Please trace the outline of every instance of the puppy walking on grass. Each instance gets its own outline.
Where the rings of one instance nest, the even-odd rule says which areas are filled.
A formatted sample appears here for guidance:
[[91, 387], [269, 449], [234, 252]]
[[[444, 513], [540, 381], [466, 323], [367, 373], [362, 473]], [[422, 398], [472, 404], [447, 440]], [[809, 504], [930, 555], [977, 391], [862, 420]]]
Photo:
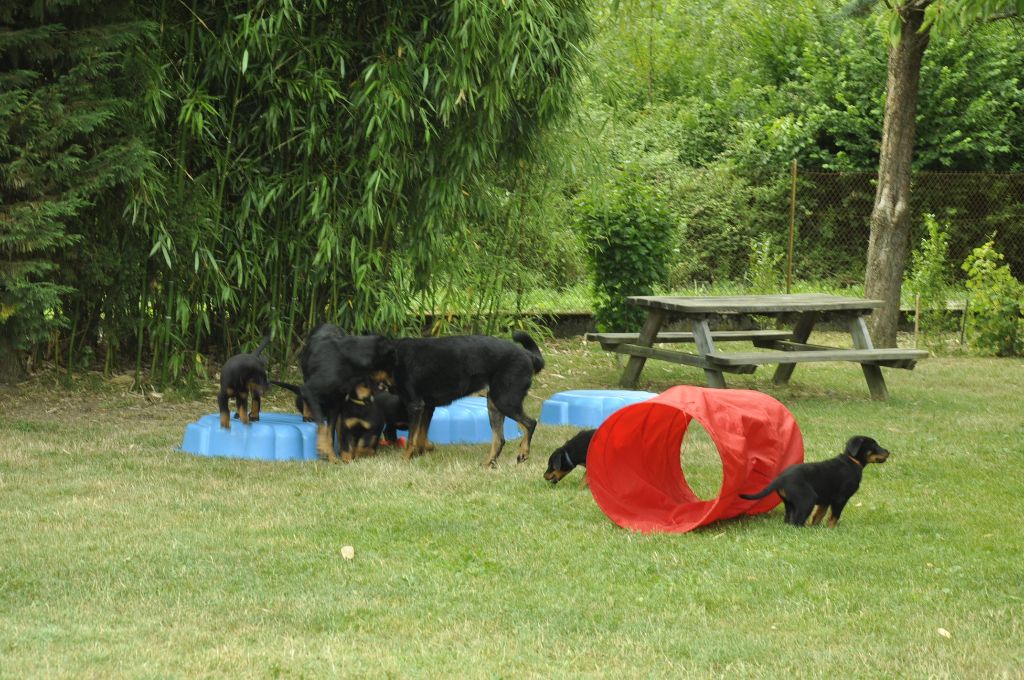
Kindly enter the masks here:
[[[578, 466], [586, 467], [588, 448], [597, 429], [586, 429], [579, 432], [554, 451], [549, 458], [547, 469], [544, 474], [544, 479], [554, 484], [558, 482]], [[581, 484], [581, 488], [587, 485], [585, 471]]]
[[890, 454], [873, 439], [865, 436], [854, 436], [848, 440], [843, 453], [832, 459], [818, 462], [797, 464], [788, 467], [759, 492], [751, 494], [739, 494], [742, 499], [758, 500], [776, 491], [785, 503], [785, 522], [797, 526], [804, 526], [812, 512], [811, 525], [817, 525], [824, 516], [826, 509], [831, 509], [828, 527], [835, 527], [848, 500], [858, 490], [862, 477], [864, 466], [870, 463], [884, 463]]

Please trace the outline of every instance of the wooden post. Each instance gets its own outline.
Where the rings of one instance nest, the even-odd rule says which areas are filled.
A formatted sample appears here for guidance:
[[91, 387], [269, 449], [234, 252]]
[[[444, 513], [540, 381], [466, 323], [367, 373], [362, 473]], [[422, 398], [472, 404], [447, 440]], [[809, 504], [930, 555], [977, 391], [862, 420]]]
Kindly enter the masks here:
[[918, 344], [920, 312], [920, 293], [915, 294], [915, 306], [914, 329], [914, 347], [917, 348]]
[[[649, 308], [647, 317], [639, 334], [637, 344], [648, 348], [652, 346], [665, 318], [664, 310]], [[619, 383], [622, 387], [631, 388], [635, 386], [646, 360], [643, 356], [631, 355]]]
[[[819, 313], [814, 311], [801, 313], [798, 317], [794, 328], [792, 341], [802, 344], [807, 342], [814, 327], [818, 319]], [[773, 382], [777, 385], [784, 385], [788, 383], [795, 368], [796, 364], [779, 364], [773, 376]]]
[[969, 298], [965, 299], [964, 306], [961, 315], [960, 338], [960, 346], [963, 347], [965, 342], [965, 335], [968, 312], [969, 312]]
[[[880, 366], [862, 363], [861, 367], [873, 399], [885, 401], [888, 397], [888, 392]], [[859, 316], [850, 320], [850, 330], [854, 347], [858, 349], [873, 349], [873, 343], [870, 337], [869, 330], [863, 317]]]
[[790, 295], [792, 286], [793, 260], [795, 225], [796, 200], [797, 178], [797, 160], [793, 158], [791, 166], [791, 187], [788, 256], [786, 282], [786, 293]]
[[[708, 320], [706, 319], [694, 319], [692, 324], [694, 341], [702, 358], [714, 353], [715, 349], [713, 340]], [[714, 388], [726, 388], [726, 382], [722, 371], [710, 368], [704, 368], [708, 386]]]

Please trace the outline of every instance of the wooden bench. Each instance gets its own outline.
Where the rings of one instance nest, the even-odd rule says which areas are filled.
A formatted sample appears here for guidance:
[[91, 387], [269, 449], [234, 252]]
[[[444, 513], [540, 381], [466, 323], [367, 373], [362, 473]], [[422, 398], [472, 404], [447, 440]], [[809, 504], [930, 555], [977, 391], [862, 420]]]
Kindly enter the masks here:
[[[797, 363], [838, 361], [859, 364], [873, 398], [884, 400], [888, 395], [882, 368], [912, 369], [918, 361], [929, 356], [924, 350], [873, 347], [865, 317], [885, 304], [880, 300], [822, 294], [781, 295], [697, 296], [628, 296], [628, 302], [646, 310], [646, 317], [638, 333], [587, 333], [586, 340], [599, 342], [604, 350], [629, 356], [620, 383], [623, 387], [634, 387], [646, 360], [655, 359], [703, 369], [708, 387], [725, 388], [725, 373], [752, 373], [762, 364], [777, 364], [772, 381], [778, 385], [787, 384]], [[807, 343], [815, 326], [820, 319], [847, 325], [852, 343], [851, 348], [831, 347]], [[715, 330], [712, 325], [728, 320], [734, 328], [736, 322], [749, 317], [770, 317], [793, 330]], [[729, 351], [718, 344], [744, 340], [761, 351]], [[692, 332], [659, 332], [668, 321], [682, 321], [691, 325]], [[671, 343], [693, 343], [695, 351], [657, 346]]]
[[[793, 332], [782, 330], [712, 330], [711, 334], [712, 340], [725, 341], [753, 341], [757, 344], [764, 342], [772, 342], [789, 340], [793, 338]], [[635, 343], [639, 341], [639, 333], [586, 333], [585, 337], [587, 341], [599, 341], [603, 346]], [[653, 343], [685, 343], [694, 342], [694, 334], [690, 332], [661, 332], [653, 339]]]
[[710, 353], [703, 358], [714, 365], [734, 367], [768, 364], [792, 364], [806, 362], [841, 361], [896, 368], [913, 368], [917, 361], [928, 356], [928, 352], [923, 350], [891, 348], [867, 349], [849, 349], [824, 348], [812, 349], [786, 350], [778, 352], [742, 352]]

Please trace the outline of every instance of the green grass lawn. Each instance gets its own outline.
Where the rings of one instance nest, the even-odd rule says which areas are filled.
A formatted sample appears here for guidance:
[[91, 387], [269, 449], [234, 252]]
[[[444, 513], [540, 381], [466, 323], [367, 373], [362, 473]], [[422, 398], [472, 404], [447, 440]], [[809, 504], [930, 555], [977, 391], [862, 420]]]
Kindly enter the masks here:
[[[782, 401], [800, 422], [809, 461], [834, 456], [851, 434], [871, 434], [894, 453], [887, 464], [869, 467], [837, 530], [783, 526], [781, 510], [680, 535], [641, 535], [621, 529], [607, 519], [572, 474], [554, 488], [541, 480], [548, 453], [576, 430], [539, 425], [530, 461], [517, 466], [513, 447], [492, 471], [480, 468], [488, 445], [444, 447], [409, 464], [393, 451], [346, 466], [203, 458], [177, 452], [186, 422], [216, 409], [213, 384], [196, 398], [168, 393], [152, 401], [128, 392], [124, 383], [85, 376], [66, 388], [52, 374], [0, 392], [0, 677], [385, 676], [442, 677], [1019, 677], [1024, 674], [1024, 471], [1024, 361], [952, 357], [925, 359], [914, 371], [886, 370], [891, 400], [874, 403], [856, 364], [799, 365], [788, 388], [773, 387], [770, 366], [751, 376], [730, 376], [730, 386], [763, 390]], [[560, 389], [614, 387], [621, 369], [613, 357], [578, 340], [545, 342], [546, 368], [535, 382], [526, 410], [538, 415], [542, 400]], [[698, 494], [715, 496], [722, 468], [706, 435], [694, 428], [684, 443], [684, 469]], [[638, 387], [656, 392], [676, 384], [702, 384], [701, 371], [650, 361]], [[288, 394], [279, 391], [269, 400], [271, 410], [290, 410]], [[342, 546], [354, 546], [355, 559], [342, 559]]]

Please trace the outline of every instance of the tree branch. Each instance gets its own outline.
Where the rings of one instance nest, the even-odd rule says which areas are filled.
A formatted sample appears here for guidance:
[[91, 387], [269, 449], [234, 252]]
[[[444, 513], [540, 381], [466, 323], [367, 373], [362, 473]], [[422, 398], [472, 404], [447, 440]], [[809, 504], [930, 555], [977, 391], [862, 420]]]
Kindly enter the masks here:
[[1010, 10], [1004, 13], [996, 14], [989, 17], [986, 21], [989, 22], [993, 22], [998, 20], [1005, 19], [1019, 18], [1022, 16], [1015, 10]]

